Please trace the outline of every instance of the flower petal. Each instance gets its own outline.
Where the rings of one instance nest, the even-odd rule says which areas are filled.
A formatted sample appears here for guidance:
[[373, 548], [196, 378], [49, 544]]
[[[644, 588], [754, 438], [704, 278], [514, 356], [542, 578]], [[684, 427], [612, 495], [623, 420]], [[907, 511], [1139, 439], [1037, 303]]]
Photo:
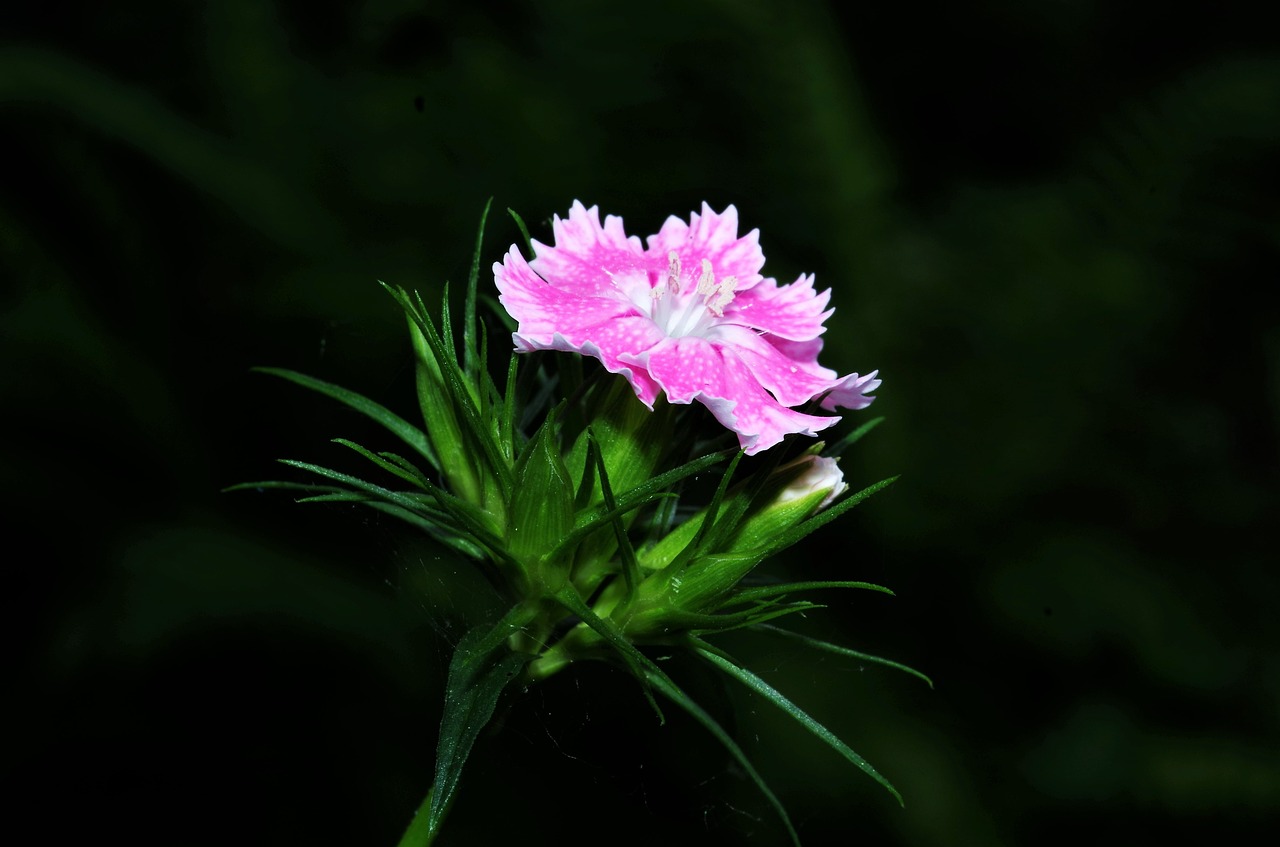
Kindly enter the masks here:
[[696, 400], [706, 406], [723, 425], [737, 433], [740, 444], [749, 456], [776, 445], [786, 434], [799, 433], [813, 435], [837, 422], [839, 418], [806, 415], [785, 407], [761, 387], [746, 364], [736, 356], [732, 348], [720, 348], [708, 340], [692, 336], [664, 340], [646, 353], [636, 357], [622, 357], [641, 367], [660, 385], [671, 403], [689, 403]]
[[705, 258], [711, 262], [716, 279], [724, 279], [730, 276], [737, 277], [736, 290], [741, 291], [755, 286], [761, 279], [760, 270], [764, 263], [764, 256], [758, 242], [759, 230], [754, 230], [738, 238], [738, 213], [733, 205], [728, 206], [723, 213], [717, 214], [704, 201], [701, 215], [693, 213], [688, 224], [673, 216], [668, 218], [659, 232], [647, 239], [649, 257], [665, 266], [670, 252], [675, 251], [680, 258], [682, 268], [696, 280], [701, 261]]
[[615, 288], [614, 277], [648, 270], [652, 263], [645, 256], [639, 238], [625, 236], [621, 217], [607, 216], [604, 225], [600, 224], [598, 207], [584, 208], [580, 201], [574, 201], [567, 220], [556, 216], [552, 223], [555, 245], [550, 246], [533, 241], [536, 257], [529, 265], [540, 275], [560, 288], [584, 294], [606, 295]]
[[835, 310], [824, 310], [830, 296], [830, 289], [819, 293], [814, 292], [812, 275], [802, 275], [795, 283], [779, 286], [773, 279], [765, 279], [759, 284], [748, 290], [740, 292], [725, 309], [724, 321], [745, 325], [781, 338], [796, 341], [805, 341], [815, 338], [825, 331], [824, 322]]
[[742, 326], [720, 326], [714, 331], [713, 340], [724, 347], [732, 349], [735, 355], [744, 363], [758, 383], [772, 394], [782, 406], [792, 407], [807, 403], [815, 397], [831, 390], [840, 384], [835, 372], [818, 366], [816, 362], [808, 363], [790, 358], [767, 338]]
[[595, 326], [611, 318], [638, 314], [634, 305], [614, 289], [604, 289], [598, 295], [548, 282], [537, 275], [514, 247], [504, 258], [504, 262], [493, 266], [495, 281], [500, 292], [499, 300], [519, 325], [519, 333], [534, 337], [548, 337], [555, 332], [585, 326]]
[[877, 379], [878, 369], [864, 375], [852, 374], [844, 378], [821, 402], [821, 408], [833, 411], [840, 407], [855, 410], [866, 408], [874, 401], [875, 396], [867, 396], [866, 392], [873, 392], [882, 384], [882, 380]]

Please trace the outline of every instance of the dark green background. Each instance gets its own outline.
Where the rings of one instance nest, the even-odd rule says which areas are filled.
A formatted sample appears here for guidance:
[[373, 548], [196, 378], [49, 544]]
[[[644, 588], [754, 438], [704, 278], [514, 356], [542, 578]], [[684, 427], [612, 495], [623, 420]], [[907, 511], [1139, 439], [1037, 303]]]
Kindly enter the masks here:
[[[932, 692], [911, 678], [755, 638], [726, 642], [752, 667], [847, 739], [903, 790], [906, 809], [764, 703], [677, 662], [672, 669], [731, 727], [793, 812], [806, 844], [1240, 843], [1280, 817], [1280, 588], [1274, 545], [1280, 402], [1279, 174], [1280, 70], [1275, 23], [1248, 6], [1085, 3], [864, 4], [841, 15], [820, 3], [226, 2], [7, 7], [1, 15], [0, 339], [9, 642], [8, 826], [35, 825], [50, 843], [117, 835], [132, 843], [392, 844], [428, 785], [447, 644], [474, 591], [463, 566], [370, 514], [218, 489], [277, 474], [281, 455], [355, 467], [329, 437], [385, 443], [349, 411], [247, 370], [256, 363], [292, 367], [358, 389], [408, 414], [413, 408], [409, 354], [397, 310], [375, 279], [424, 289], [464, 279], [478, 214], [487, 196], [524, 214], [539, 238], [575, 198], [620, 215], [638, 236], [700, 206], [737, 204], [746, 228], [759, 227], [769, 273], [785, 281], [813, 271], [836, 305], [823, 361], [843, 372], [881, 368], [883, 426], [843, 463], [855, 484], [901, 472], [902, 481], [770, 568], [808, 578], [872, 579], [897, 589], [898, 598], [837, 594], [805, 630], [917, 665], [937, 681]], [[482, 739], [442, 844], [779, 844], [783, 834], [769, 809], [711, 740], [677, 715], [660, 728], [626, 676], [601, 665], [562, 675], [514, 703], [500, 733]], [[491, 226], [486, 263], [517, 238], [507, 218]]]

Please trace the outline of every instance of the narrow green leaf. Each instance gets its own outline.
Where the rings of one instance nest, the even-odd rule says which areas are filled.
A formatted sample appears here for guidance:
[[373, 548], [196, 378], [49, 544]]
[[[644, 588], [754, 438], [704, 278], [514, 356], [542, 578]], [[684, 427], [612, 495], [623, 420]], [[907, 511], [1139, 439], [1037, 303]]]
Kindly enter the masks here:
[[474, 559], [485, 559], [485, 550], [467, 537], [462, 530], [435, 517], [427, 518], [406, 510], [393, 504], [377, 501], [369, 501], [367, 505], [411, 524], [426, 532], [437, 541], [460, 553]]
[[798, 592], [827, 589], [842, 588], [862, 589], [880, 592], [895, 596], [893, 591], [883, 586], [866, 582], [854, 581], [807, 581], [754, 587], [741, 590], [726, 598], [719, 606], [723, 608], [749, 602], [756, 602]]
[[425, 314], [425, 309], [419, 296], [416, 306], [404, 290], [382, 283], [384, 287], [401, 305], [422, 333], [438, 364], [443, 382], [455, 409], [461, 414], [464, 434], [472, 440], [490, 466], [497, 478], [505, 499], [509, 497], [512, 484], [511, 471], [492, 435], [489, 427], [481, 420], [471, 392], [468, 388], [453, 351], [446, 348], [440, 333]]
[[853, 764], [888, 790], [902, 806], [903, 800], [897, 789], [867, 761], [825, 727], [753, 673], [720, 655], [718, 650], [711, 649], [709, 645], [701, 644], [696, 650], [704, 659], [764, 697], [786, 713]]
[[280, 377], [316, 391], [339, 401], [374, 420], [389, 430], [424, 457], [436, 470], [440, 469], [440, 462], [432, 449], [425, 433], [379, 404], [357, 393], [291, 370], [267, 367], [255, 367], [250, 370]]
[[618, 653], [632, 674], [642, 685], [642, 690], [647, 700], [657, 715], [660, 723], [665, 723], [665, 718], [648, 688], [644, 683], [649, 670], [665, 676], [664, 672], [638, 650], [611, 621], [600, 618], [581, 597], [571, 583], [554, 595], [554, 599], [570, 612], [581, 618], [584, 623], [608, 642]]
[[491, 630], [476, 629], [468, 633], [460, 643], [450, 663], [437, 754], [434, 783], [431, 790], [426, 837], [427, 845], [433, 840], [454, 797], [463, 767], [480, 732], [492, 716], [501, 692], [517, 676], [529, 657], [511, 652], [506, 645], [507, 638], [530, 619], [529, 611], [517, 606]]
[[534, 256], [534, 251], [532, 245], [532, 241], [528, 230], [520, 215], [512, 209], [508, 207], [508, 214], [512, 217], [518, 228], [521, 234], [527, 254], [531, 260]]
[[478, 369], [476, 357], [477, 312], [476, 308], [480, 265], [484, 233], [488, 215], [492, 204], [492, 196], [486, 202], [478, 225], [473, 260], [469, 275], [464, 302], [463, 332], [464, 372], [474, 378], [484, 365], [484, 357], [480, 356]]
[[842, 455], [845, 451], [886, 419], [882, 416], [872, 419], [862, 424], [823, 453], [826, 455], [836, 457]]
[[378, 456], [396, 465], [413, 476], [417, 484], [425, 490], [429, 490], [432, 485], [431, 481], [427, 477], [417, 466], [400, 455], [386, 451], [379, 451]]
[[514, 436], [514, 427], [516, 404], [518, 363], [516, 354], [513, 350], [510, 356], [505, 390], [502, 403], [500, 431], [500, 440], [507, 460], [513, 460], [518, 451]]
[[933, 683], [928, 676], [909, 666], [874, 655], [865, 653], [778, 627], [761, 624], [752, 628], [764, 632], [779, 635], [793, 640], [812, 648], [893, 668], [917, 677], [933, 688]]
[[[621, 602], [624, 608], [632, 602], [639, 579], [639, 569], [635, 551], [631, 544], [620, 514], [615, 514], [611, 522], [622, 561], [626, 594]], [[616, 512], [617, 507], [601, 450], [595, 448], [595, 440], [588, 426], [589, 447], [588, 452], [594, 457], [596, 469], [600, 484], [604, 504], [609, 511]]]
[[751, 609], [728, 613], [712, 614], [693, 612], [667, 613], [667, 617], [672, 623], [688, 629], [696, 634], [707, 633], [718, 633], [753, 626], [762, 622], [788, 615], [827, 607], [825, 605], [804, 601], [797, 601], [792, 603], [782, 604], [762, 604]]
[[224, 493], [239, 491], [270, 489], [329, 492], [341, 492], [347, 490], [338, 486], [309, 483], [302, 483], [287, 481], [259, 481], [234, 484], [220, 490]]
[[677, 569], [702, 550], [702, 543], [709, 530], [715, 523], [718, 511], [724, 498], [730, 481], [745, 451], [738, 450], [728, 465], [706, 510], [705, 517], [688, 548], [676, 557]]
[[429, 485], [424, 485], [425, 479], [421, 473], [411, 473], [402, 467], [380, 456], [373, 453], [362, 446], [344, 438], [334, 438], [333, 442], [347, 447], [358, 453], [379, 467], [411, 484], [424, 490], [429, 490]]
[[784, 825], [794, 847], [801, 847], [800, 839], [784, 806], [767, 784], [741, 748], [714, 718], [676, 686], [664, 675], [649, 674], [647, 678], [651, 685], [674, 703], [683, 709], [706, 728], [726, 749], [772, 806]]
[[721, 461], [729, 451], [719, 451], [701, 457], [657, 476], [617, 497], [617, 508], [612, 510], [603, 505], [579, 514], [573, 531], [559, 547], [570, 549], [593, 531], [609, 522], [615, 514], [623, 514], [665, 496], [675, 496], [664, 490], [672, 485]]
[[753, 781], [777, 812], [786, 827], [794, 845], [799, 847], [800, 842], [789, 816], [777, 796], [772, 792], [741, 749], [716, 721], [681, 690], [666, 673], [628, 641], [612, 622], [599, 618], [570, 585], [555, 598], [568, 610], [576, 615], [615, 648], [633, 674], [643, 683], [646, 696], [662, 721], [662, 714], [648, 692], [650, 687], [657, 689], [696, 719], [722, 743]]
[[[501, 540], [483, 521], [483, 514], [473, 506], [436, 487], [432, 487], [430, 494], [444, 511], [477, 542], [485, 547], [499, 561], [519, 569], [520, 565], [506, 550]], [[284, 464], [299, 468], [345, 484], [374, 495], [379, 499], [413, 512], [421, 510], [422, 504], [404, 492], [394, 492], [363, 480], [325, 467], [294, 460], [279, 460]]]

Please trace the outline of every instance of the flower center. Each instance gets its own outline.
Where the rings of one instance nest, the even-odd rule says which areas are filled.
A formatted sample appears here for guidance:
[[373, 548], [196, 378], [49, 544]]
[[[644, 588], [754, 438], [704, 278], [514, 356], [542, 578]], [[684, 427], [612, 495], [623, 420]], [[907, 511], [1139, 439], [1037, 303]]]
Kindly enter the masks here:
[[683, 286], [680, 258], [675, 251], [671, 251], [665, 280], [650, 290], [651, 301], [650, 316], [668, 337], [703, 336], [723, 317], [725, 308], [733, 299], [737, 278], [729, 275], [717, 283], [711, 262], [705, 258], [701, 260], [701, 270], [696, 286]]

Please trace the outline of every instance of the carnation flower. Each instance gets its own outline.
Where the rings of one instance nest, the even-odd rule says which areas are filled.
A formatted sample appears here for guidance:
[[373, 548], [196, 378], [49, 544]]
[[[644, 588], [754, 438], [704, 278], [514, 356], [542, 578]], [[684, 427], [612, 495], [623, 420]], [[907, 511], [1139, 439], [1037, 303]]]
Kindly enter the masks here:
[[764, 261], [756, 229], [739, 238], [737, 210], [732, 206], [717, 214], [706, 204], [686, 222], [673, 216], [643, 245], [638, 237], [626, 235], [620, 217], [607, 216], [602, 227], [597, 207], [587, 208], [575, 201], [567, 218], [553, 220], [554, 247], [534, 242], [536, 258], [527, 263], [515, 245], [493, 269], [502, 304], [519, 324], [513, 338], [517, 351], [554, 350], [577, 352], [598, 359], [608, 371], [624, 375], [640, 400], [651, 409], [660, 392], [673, 404], [703, 403], [725, 427], [735, 432], [747, 455], [775, 446], [789, 433], [812, 435], [837, 423], [840, 418], [807, 414], [795, 409], [819, 398], [823, 410], [866, 408], [880, 382], [873, 373], [841, 376], [817, 363], [830, 291], [816, 292], [811, 274], [783, 286], [760, 273]]

